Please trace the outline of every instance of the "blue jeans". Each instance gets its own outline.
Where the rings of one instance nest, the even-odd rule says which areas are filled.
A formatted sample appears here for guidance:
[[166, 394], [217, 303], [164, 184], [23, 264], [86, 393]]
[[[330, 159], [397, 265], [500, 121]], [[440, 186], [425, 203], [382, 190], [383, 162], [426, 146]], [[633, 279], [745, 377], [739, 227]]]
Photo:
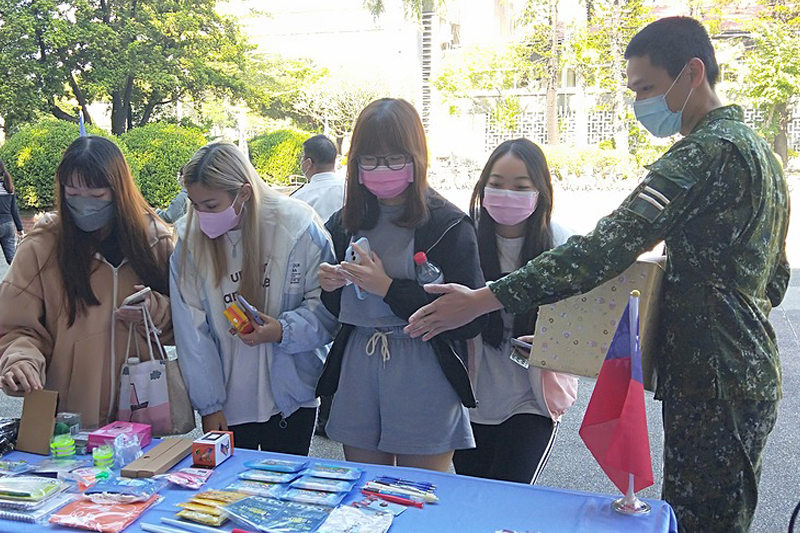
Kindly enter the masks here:
[[0, 247], [2, 247], [6, 262], [10, 265], [15, 255], [16, 243], [16, 230], [13, 222], [9, 222], [5, 223], [0, 223]]

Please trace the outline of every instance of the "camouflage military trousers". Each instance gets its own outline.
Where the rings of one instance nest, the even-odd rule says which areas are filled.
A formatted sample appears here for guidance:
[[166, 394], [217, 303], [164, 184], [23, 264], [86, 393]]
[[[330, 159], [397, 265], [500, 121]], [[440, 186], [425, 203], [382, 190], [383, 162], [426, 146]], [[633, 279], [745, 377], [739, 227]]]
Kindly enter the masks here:
[[777, 418], [778, 401], [726, 400], [675, 400], [665, 397], [662, 407], [665, 438], [664, 449], [664, 474], [662, 498], [672, 506], [677, 515], [680, 533], [745, 533], [749, 530], [756, 508], [763, 450]]

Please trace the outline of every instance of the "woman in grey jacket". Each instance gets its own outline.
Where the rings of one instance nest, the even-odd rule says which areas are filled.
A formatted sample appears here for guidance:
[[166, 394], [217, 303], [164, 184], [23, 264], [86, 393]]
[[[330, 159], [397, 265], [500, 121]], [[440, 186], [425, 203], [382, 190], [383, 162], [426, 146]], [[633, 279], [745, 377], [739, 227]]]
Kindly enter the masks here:
[[[183, 178], [191, 203], [186, 217], [177, 223], [178, 243], [171, 261], [171, 285], [174, 296], [172, 311], [179, 360], [193, 406], [202, 416], [204, 430], [232, 429], [237, 447], [308, 455], [318, 403], [314, 390], [336, 322], [321, 303], [317, 270], [320, 263], [333, 259], [332, 246], [313, 209], [303, 203], [281, 195], [270, 189], [232, 143], [214, 143], [201, 148], [183, 170]], [[233, 336], [229, 333], [230, 325], [223, 313], [239, 294], [256, 307], [263, 326], [250, 319], [255, 329], [251, 334]]]

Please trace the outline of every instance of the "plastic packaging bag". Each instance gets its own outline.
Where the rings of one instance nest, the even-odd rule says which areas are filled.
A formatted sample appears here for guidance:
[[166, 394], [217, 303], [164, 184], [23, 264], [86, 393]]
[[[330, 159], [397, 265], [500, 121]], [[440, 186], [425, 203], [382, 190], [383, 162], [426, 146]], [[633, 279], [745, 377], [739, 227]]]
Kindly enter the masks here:
[[248, 461], [244, 463], [244, 466], [255, 469], [272, 471], [275, 472], [298, 472], [308, 465], [307, 461], [303, 462], [274, 459], [266, 459], [259, 461]]
[[317, 531], [317, 533], [387, 533], [393, 521], [393, 514], [386, 512], [365, 511], [352, 507], [345, 506], [336, 508], [332, 511], [328, 518]]
[[146, 501], [129, 504], [99, 504], [85, 499], [79, 500], [69, 504], [50, 517], [50, 523], [104, 533], [118, 533], [122, 531], [138, 518], [143, 512], [160, 501], [162, 497], [155, 495]]
[[121, 433], [114, 438], [113, 444], [116, 463], [120, 468], [129, 464], [143, 455], [142, 449], [138, 439], [135, 435], [123, 433]]
[[350, 481], [327, 478], [320, 478], [309, 476], [304, 476], [292, 482], [289, 487], [303, 489], [332, 492], [347, 492], [351, 491], [355, 483], [354, 481]]
[[150, 478], [139, 478], [133, 479], [114, 476], [110, 478], [100, 480], [85, 491], [84, 495], [94, 503], [103, 504], [129, 504], [147, 501], [157, 494], [165, 485], [164, 481]]
[[201, 468], [193, 468], [184, 468], [177, 471], [166, 474], [164, 478], [171, 483], [182, 487], [195, 490], [201, 488], [208, 480], [213, 473], [213, 470]]
[[288, 488], [280, 497], [285, 500], [316, 505], [321, 505], [329, 507], [335, 507], [343, 500], [347, 493], [330, 492], [315, 490], [310, 490], [295, 488]]
[[307, 475], [316, 477], [355, 481], [361, 477], [363, 470], [354, 467], [350, 467], [328, 464], [316, 463], [304, 473]]
[[272, 533], [310, 533], [316, 531], [329, 515], [330, 509], [323, 507], [283, 501], [252, 496], [229, 505], [224, 508], [234, 520], [242, 524], [260, 531], [268, 531]]
[[0, 475], [18, 475], [26, 473], [33, 470], [33, 466], [23, 460], [19, 461], [0, 460]]
[[298, 473], [280, 472], [274, 472], [266, 470], [251, 469], [241, 473], [237, 476], [241, 479], [256, 481], [276, 483], [288, 483], [297, 478]]
[[277, 483], [272, 483], [238, 479], [224, 489], [230, 491], [234, 491], [257, 496], [277, 498], [285, 491], [285, 486]]
[[33, 502], [38, 502], [65, 488], [65, 484], [59, 480], [34, 476], [12, 476], [8, 477], [0, 478], [0, 498], [7, 500]]

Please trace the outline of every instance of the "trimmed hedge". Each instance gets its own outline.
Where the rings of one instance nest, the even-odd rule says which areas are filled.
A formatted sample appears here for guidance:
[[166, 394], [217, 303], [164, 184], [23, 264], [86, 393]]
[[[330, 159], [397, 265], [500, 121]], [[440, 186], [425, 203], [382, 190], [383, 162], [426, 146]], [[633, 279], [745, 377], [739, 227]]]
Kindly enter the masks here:
[[260, 135], [247, 142], [251, 161], [261, 177], [265, 179], [272, 186], [284, 186], [290, 183], [289, 176], [301, 174], [300, 165], [300, 156], [303, 142], [314, 134], [297, 130], [282, 129]]
[[[57, 167], [65, 150], [79, 135], [79, 124], [48, 118], [22, 128], [8, 139], [0, 148], [0, 154], [14, 180], [18, 200], [21, 209], [33, 209], [40, 210], [53, 208], [55, 202], [54, 179]], [[108, 138], [120, 147], [136, 177], [138, 167], [132, 160], [127, 150], [119, 141], [100, 129], [92, 125], [87, 125], [87, 133]]]
[[132, 129], [118, 138], [129, 149], [132, 158], [139, 168], [137, 183], [145, 199], [152, 207], [166, 207], [181, 189], [176, 177], [181, 167], [189, 161], [193, 154], [207, 142], [201, 130], [167, 123], [154, 123]]

